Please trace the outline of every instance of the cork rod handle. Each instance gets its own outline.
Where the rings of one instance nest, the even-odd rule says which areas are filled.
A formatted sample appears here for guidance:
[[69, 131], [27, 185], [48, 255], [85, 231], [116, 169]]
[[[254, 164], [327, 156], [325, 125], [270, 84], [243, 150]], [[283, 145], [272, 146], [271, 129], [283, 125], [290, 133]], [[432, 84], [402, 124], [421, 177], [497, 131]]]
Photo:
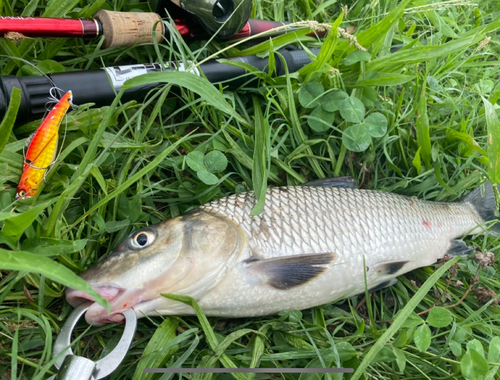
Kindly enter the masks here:
[[120, 12], [103, 10], [99, 10], [94, 17], [102, 23], [104, 39], [103, 48], [131, 46], [138, 44], [151, 43], [155, 40], [160, 43], [164, 31], [160, 16], [155, 13], [127, 12]]

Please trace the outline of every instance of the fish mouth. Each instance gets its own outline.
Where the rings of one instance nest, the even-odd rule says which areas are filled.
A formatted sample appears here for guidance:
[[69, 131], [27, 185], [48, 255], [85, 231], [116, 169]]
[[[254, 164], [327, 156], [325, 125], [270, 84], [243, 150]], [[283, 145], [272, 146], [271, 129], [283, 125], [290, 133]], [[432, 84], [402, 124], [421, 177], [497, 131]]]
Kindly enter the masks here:
[[[108, 300], [111, 306], [111, 311], [108, 313], [107, 309], [95, 302], [91, 304], [85, 314], [85, 319], [88, 324], [96, 326], [101, 326], [107, 323], [123, 323], [125, 319], [123, 312], [128, 309], [132, 309], [139, 304], [148, 301], [141, 299], [143, 292], [139, 290], [128, 290], [113, 284], [105, 284], [105, 285], [92, 286], [101, 296]], [[82, 291], [70, 288], [66, 290], [66, 298], [69, 304], [75, 308], [84, 302], [91, 301], [95, 301], [93, 297]]]

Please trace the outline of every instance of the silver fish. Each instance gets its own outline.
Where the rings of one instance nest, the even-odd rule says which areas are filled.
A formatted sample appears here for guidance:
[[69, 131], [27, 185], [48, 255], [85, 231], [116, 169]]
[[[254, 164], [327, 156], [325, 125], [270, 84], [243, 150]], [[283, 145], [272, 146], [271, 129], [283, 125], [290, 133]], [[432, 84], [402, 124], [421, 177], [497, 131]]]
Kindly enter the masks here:
[[[384, 192], [354, 189], [350, 181], [339, 179], [311, 183], [307, 186], [269, 188], [264, 209], [260, 215], [251, 217], [250, 213], [256, 202], [253, 192], [237, 194], [208, 203], [187, 214], [134, 232], [105, 259], [82, 275], [99, 293], [109, 300], [112, 307], [111, 314], [95, 302], [86, 313], [86, 322], [97, 325], [122, 321], [124, 309], [133, 308], [139, 318], [145, 315], [189, 315], [195, 312], [190, 306], [162, 297], [160, 293], [172, 293], [192, 296], [208, 316], [245, 317], [273, 314], [283, 310], [303, 309], [324, 304], [365, 291], [365, 275], [368, 288], [380, 288], [393, 284], [397, 276], [417, 268], [433, 264], [446, 254], [463, 255], [471, 251], [459, 237], [484, 232], [484, 223], [494, 219], [495, 205], [492, 186], [488, 184], [472, 192], [461, 202], [446, 203], [425, 201]], [[71, 305], [76, 306], [92, 297], [80, 291], [69, 288], [65, 297]]]

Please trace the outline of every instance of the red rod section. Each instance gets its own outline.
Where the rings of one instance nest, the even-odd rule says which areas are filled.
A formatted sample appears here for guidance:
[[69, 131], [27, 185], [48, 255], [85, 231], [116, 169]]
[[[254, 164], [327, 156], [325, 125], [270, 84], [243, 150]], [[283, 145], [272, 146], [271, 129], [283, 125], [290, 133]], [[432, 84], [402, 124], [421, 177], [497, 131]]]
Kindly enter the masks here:
[[183, 38], [184, 39], [191, 40], [189, 39], [204, 38], [208, 36], [208, 35], [201, 26], [197, 25], [193, 25], [193, 23], [189, 23], [184, 19], [173, 19], [175, 26]]
[[230, 40], [235, 40], [256, 35], [257, 34], [268, 31], [271, 29], [279, 27], [285, 25], [285, 23], [281, 22], [268, 21], [262, 20], [253, 19], [249, 19], [248, 21], [240, 32], [230, 38]]
[[[286, 23], [260, 20], [254, 19], [249, 19], [247, 23], [243, 27], [241, 31], [227, 39], [226, 40], [232, 41], [256, 35], [256, 34], [267, 31], [274, 28], [286, 25]], [[184, 19], [172, 19], [181, 36], [185, 39], [199, 39], [208, 38], [212, 37], [198, 24]], [[279, 33], [279, 34], [283, 34], [287, 31]]]
[[[286, 22], [280, 22], [270, 21], [255, 19], [249, 19], [241, 31], [228, 39], [231, 40], [236, 40], [256, 35], [265, 32], [269, 31], [272, 29], [290, 24]], [[288, 30], [282, 30], [274, 35], [281, 35], [286, 33], [293, 32], [293, 27]], [[317, 32], [308, 34], [308, 35], [313, 36], [315, 35], [322, 36], [326, 34], [326, 32]], [[269, 36], [262, 38], [269, 38]]]
[[10, 32], [16, 32], [28, 37], [73, 37], [94, 38], [100, 36], [102, 33], [100, 26], [96, 20], [90, 19], [68, 19], [46, 18], [23, 17], [7, 16], [0, 16], [0, 37]]
[[[243, 27], [241, 31], [227, 39], [229, 41], [233, 41], [257, 35], [258, 34], [269, 31], [272, 29], [287, 25], [289, 23], [283, 22], [278, 22], [254, 19], [249, 19], [247, 23]], [[210, 38], [210, 36], [200, 25], [192, 23], [186, 22], [186, 20], [180, 19], [173, 19], [176, 27], [184, 39], [193, 39]], [[293, 27], [291, 29], [278, 32], [274, 35], [279, 35], [293, 32]], [[326, 32], [317, 32], [308, 34], [312, 36], [316, 35], [323, 36]], [[264, 39], [270, 36], [262, 37]]]
[[[16, 32], [28, 37], [71, 37], [94, 38], [102, 35], [102, 26], [98, 19], [68, 19], [46, 18], [23, 17], [11, 16], [0, 16], [0, 38], [11, 32]], [[255, 35], [286, 24], [288, 23], [250, 19], [245, 25], [241, 31], [227, 40], [232, 41]], [[197, 24], [181, 19], [174, 19], [177, 28], [184, 39], [198, 39], [211, 37]], [[293, 30], [283, 31], [276, 34], [284, 34]], [[316, 33], [319, 35], [325, 34], [323, 33]]]

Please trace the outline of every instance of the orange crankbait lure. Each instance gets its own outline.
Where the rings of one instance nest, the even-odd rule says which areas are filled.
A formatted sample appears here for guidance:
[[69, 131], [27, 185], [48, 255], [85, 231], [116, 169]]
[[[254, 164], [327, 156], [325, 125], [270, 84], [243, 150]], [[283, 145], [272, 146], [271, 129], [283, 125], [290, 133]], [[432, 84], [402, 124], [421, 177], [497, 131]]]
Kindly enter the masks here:
[[40, 126], [28, 140], [23, 169], [17, 190], [16, 199], [23, 199], [35, 196], [41, 183], [44, 179], [47, 171], [55, 160], [58, 142], [58, 134], [61, 123], [70, 106], [72, 106], [72, 92], [68, 91], [57, 103], [51, 110]]

